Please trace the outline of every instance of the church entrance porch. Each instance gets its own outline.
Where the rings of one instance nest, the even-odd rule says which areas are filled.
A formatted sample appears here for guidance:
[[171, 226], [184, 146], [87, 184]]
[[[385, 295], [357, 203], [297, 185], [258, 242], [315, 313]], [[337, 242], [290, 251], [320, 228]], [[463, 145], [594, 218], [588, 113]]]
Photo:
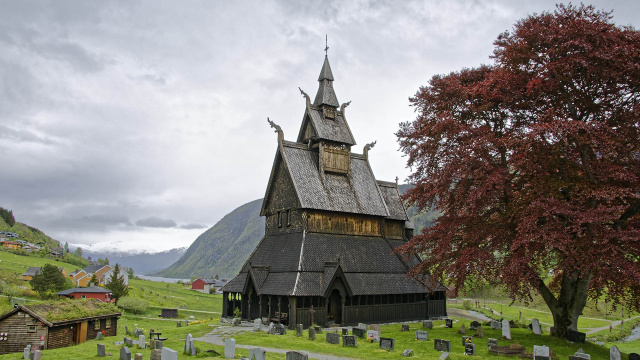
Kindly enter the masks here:
[[342, 324], [342, 320], [343, 320], [342, 316], [343, 310], [344, 300], [340, 293], [337, 289], [334, 289], [329, 296], [327, 303], [328, 304], [327, 313], [327, 324], [331, 325], [332, 324]]

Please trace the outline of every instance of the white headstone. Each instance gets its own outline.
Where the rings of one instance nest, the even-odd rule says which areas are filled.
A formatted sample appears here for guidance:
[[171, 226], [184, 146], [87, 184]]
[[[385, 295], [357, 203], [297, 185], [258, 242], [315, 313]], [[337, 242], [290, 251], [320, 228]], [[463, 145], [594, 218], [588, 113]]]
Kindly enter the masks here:
[[442, 352], [439, 358], [439, 360], [445, 360], [449, 359], [449, 352]]
[[621, 360], [621, 354], [617, 346], [613, 345], [610, 350], [610, 360]]
[[231, 338], [232, 339], [225, 339], [224, 355], [226, 359], [231, 359], [235, 358], [235, 347], [236, 343], [235, 339]]
[[144, 349], [146, 346], [145, 340], [145, 336], [143, 335], [139, 335], [139, 339], [138, 344], [139, 348]]
[[31, 345], [26, 345], [28, 346], [24, 348], [23, 353], [23, 359], [29, 359], [30, 357], [30, 351]]
[[541, 327], [538, 319], [537, 318], [533, 318], [535, 319], [532, 319], [532, 327], [533, 333], [537, 335], [541, 335]]
[[534, 345], [533, 350], [533, 356], [534, 360], [549, 360], [550, 358], [550, 351], [549, 347], [546, 346], [542, 346]]
[[258, 318], [254, 320], [253, 325], [253, 330], [257, 332], [258, 331], [260, 331], [262, 323], [262, 320], [259, 318]]
[[186, 353], [188, 354], [191, 350], [192, 335], [187, 333], [184, 346], [184, 353]]
[[505, 339], [511, 340], [511, 334], [509, 321], [507, 319], [503, 319], [502, 322], [502, 337], [507, 338]]
[[579, 350], [574, 353], [574, 357], [584, 359], [589, 360], [591, 359], [590, 355], [585, 353], [584, 350], [580, 348]]
[[372, 330], [367, 330], [367, 339], [377, 343], [380, 341], [380, 334], [378, 331]]
[[176, 360], [178, 359], [178, 355], [177, 351], [174, 350], [163, 346], [161, 354], [161, 359], [164, 360]]
[[249, 350], [249, 359], [252, 360], [265, 360], [266, 358], [266, 352], [264, 349], [260, 348], [252, 348], [250, 349]]

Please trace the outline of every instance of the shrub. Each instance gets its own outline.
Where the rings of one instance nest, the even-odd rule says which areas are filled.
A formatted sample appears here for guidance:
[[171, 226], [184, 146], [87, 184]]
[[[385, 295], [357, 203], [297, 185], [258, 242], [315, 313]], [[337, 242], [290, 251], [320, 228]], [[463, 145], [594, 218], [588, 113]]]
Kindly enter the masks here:
[[470, 300], [465, 300], [464, 299], [463, 304], [464, 309], [469, 310], [470, 310], [472, 309], [472, 305]]
[[118, 307], [126, 311], [130, 312], [134, 314], [142, 314], [146, 312], [149, 306], [149, 304], [146, 300], [137, 298], [133, 298], [128, 296], [118, 299], [117, 304]]

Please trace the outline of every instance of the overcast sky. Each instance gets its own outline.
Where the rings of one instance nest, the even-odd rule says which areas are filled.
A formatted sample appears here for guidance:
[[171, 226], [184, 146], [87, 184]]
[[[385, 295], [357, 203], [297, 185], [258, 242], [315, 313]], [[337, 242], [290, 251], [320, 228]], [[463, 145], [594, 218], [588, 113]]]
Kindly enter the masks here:
[[[247, 202], [263, 197], [277, 146], [277, 136], [266, 122], [267, 115], [284, 129], [285, 139], [295, 141], [306, 105], [298, 87], [315, 97], [327, 34], [335, 91], [340, 102], [353, 101], [345, 113], [360, 152], [365, 143], [378, 140], [369, 157], [375, 176], [382, 181], [404, 180], [409, 173], [394, 136], [400, 122], [409, 121], [415, 116], [407, 100], [434, 75], [489, 63], [495, 38], [525, 15], [554, 9], [554, 1], [199, 1], [15, 1], [0, 1], [0, 206], [12, 210], [17, 220], [39, 228], [55, 239], [85, 248], [158, 251], [190, 245], [196, 237], [230, 211]], [[616, 24], [640, 27], [640, 1], [593, 1], [598, 9], [612, 10]]]

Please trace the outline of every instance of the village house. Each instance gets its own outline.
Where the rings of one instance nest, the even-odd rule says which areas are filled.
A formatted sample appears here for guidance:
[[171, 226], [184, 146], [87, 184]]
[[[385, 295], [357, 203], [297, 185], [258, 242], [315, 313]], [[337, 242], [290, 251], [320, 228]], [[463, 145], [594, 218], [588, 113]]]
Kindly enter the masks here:
[[369, 152], [376, 142], [365, 145], [361, 154], [351, 151], [356, 142], [347, 123], [345, 109], [350, 103], [339, 104], [333, 88], [333, 74], [326, 56], [319, 78], [319, 87], [314, 101], [300, 89], [307, 103], [296, 141], [286, 141], [281, 127], [267, 119], [278, 135], [277, 148], [260, 215], [266, 217], [265, 235], [235, 278], [223, 287], [223, 316], [231, 317], [238, 308], [243, 319], [269, 318], [289, 325], [298, 324], [347, 325], [424, 319], [446, 316], [446, 287], [439, 283], [431, 283], [428, 277], [412, 278], [407, 275], [409, 269], [421, 261], [417, 256], [401, 256], [393, 251], [413, 236], [413, 229], [400, 196], [397, 183], [376, 180], [369, 163]]
[[[22, 278], [24, 281], [28, 281], [32, 280], [33, 276], [34, 276], [40, 272], [41, 268], [42, 267], [29, 267], [26, 272], [22, 274]], [[63, 275], [63, 276], [68, 277], [69, 277], [65, 268], [61, 267], [59, 267], [59, 269]]]
[[220, 280], [204, 278], [205, 279], [197, 279], [193, 281], [191, 289], [202, 292], [207, 294], [214, 293], [226, 284], [226, 280]]
[[84, 271], [84, 270], [79, 269], [81, 270], [76, 270], [70, 273], [69, 272], [69, 276], [73, 282], [75, 286], [80, 287], [84, 287], [88, 286], [89, 281], [92, 277]]
[[115, 299], [112, 298], [112, 292], [111, 290], [96, 286], [91, 286], [89, 287], [68, 289], [63, 291], [58, 292], [57, 295], [64, 296], [75, 299], [94, 299], [98, 300], [102, 302], [115, 302]]
[[4, 240], [2, 241], [0, 241], [0, 245], [7, 248], [12, 249], [19, 249], [21, 248], [20, 244], [14, 241]]
[[[0, 316], [0, 333], [6, 334], [0, 342], [0, 354], [22, 352], [27, 345], [31, 345], [33, 349], [54, 349], [74, 345], [84, 342], [88, 339], [94, 339], [98, 332], [103, 332], [105, 336], [115, 336], [117, 332], [117, 320], [121, 316], [114, 304], [107, 304], [92, 300], [81, 300], [46, 303], [25, 306], [17, 304], [10, 310]], [[79, 313], [89, 314], [91, 315], [79, 318], [73, 316]]]

